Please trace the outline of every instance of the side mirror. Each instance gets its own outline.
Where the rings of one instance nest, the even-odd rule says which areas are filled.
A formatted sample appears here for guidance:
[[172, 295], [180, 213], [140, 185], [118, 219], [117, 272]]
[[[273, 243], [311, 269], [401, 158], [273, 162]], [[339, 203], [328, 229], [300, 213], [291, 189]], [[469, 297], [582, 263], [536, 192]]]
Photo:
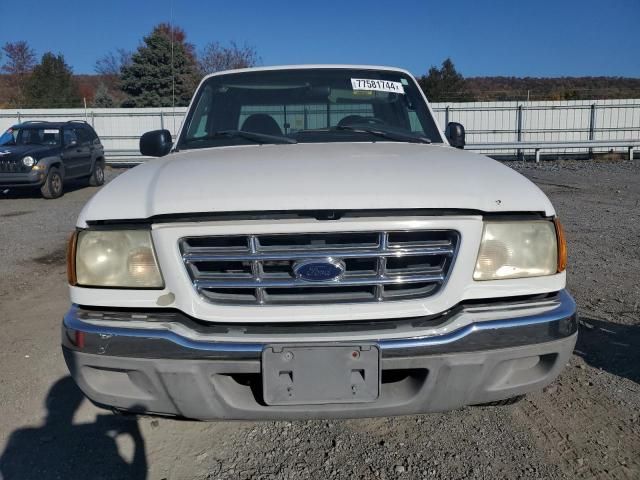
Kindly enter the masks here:
[[462, 124], [455, 122], [450, 122], [446, 127], [445, 134], [451, 146], [456, 148], [463, 149], [465, 145], [465, 130]]
[[76, 147], [78, 144], [79, 143], [75, 140], [72, 140], [68, 142], [65, 147], [66, 148], [68, 149]]
[[167, 155], [170, 151], [172, 147], [172, 138], [171, 133], [167, 130], [156, 130], [144, 133], [140, 139], [139, 145], [140, 151], [144, 156], [161, 157]]

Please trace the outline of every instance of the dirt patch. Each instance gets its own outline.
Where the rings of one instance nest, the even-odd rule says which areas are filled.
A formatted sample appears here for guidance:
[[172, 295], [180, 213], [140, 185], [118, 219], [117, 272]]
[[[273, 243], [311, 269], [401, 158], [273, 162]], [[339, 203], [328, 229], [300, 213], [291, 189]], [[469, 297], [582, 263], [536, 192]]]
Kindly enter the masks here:
[[43, 265], [66, 265], [66, 246], [57, 249], [44, 255], [39, 256], [32, 259], [32, 261], [38, 264]]

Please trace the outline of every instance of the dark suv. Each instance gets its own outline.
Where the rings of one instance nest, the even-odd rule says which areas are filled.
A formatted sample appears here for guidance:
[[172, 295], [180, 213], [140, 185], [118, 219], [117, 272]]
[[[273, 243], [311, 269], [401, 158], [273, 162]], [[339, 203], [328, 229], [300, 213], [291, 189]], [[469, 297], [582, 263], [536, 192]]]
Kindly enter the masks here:
[[62, 196], [64, 181], [71, 179], [87, 179], [89, 184], [95, 186], [102, 185], [104, 181], [104, 149], [96, 133], [90, 125], [83, 121], [54, 122], [30, 121], [11, 126], [0, 138], [0, 190], [30, 187], [38, 187], [45, 198], [56, 198]]

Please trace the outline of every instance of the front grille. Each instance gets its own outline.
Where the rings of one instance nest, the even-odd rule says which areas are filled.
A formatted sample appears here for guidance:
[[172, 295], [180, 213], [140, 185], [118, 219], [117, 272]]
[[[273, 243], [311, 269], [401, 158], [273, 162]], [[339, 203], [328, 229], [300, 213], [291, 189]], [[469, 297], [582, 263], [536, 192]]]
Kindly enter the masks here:
[[[188, 237], [180, 239], [179, 244], [183, 260], [194, 286], [203, 297], [214, 303], [239, 304], [291, 304], [384, 301], [426, 297], [434, 294], [444, 285], [454, 261], [460, 234], [451, 230], [425, 230], [421, 231], [358, 232], [261, 235]], [[338, 262], [345, 272], [336, 278], [325, 280], [308, 280], [294, 274], [294, 266], [309, 260]]]
[[18, 173], [23, 172], [28, 170], [28, 168], [24, 166], [21, 159], [0, 159], [0, 173]]

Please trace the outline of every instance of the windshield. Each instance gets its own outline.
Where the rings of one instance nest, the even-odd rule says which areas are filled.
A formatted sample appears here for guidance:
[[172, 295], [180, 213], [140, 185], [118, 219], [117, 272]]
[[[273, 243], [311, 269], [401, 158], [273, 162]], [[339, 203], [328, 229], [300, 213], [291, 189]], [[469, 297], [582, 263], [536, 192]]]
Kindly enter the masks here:
[[17, 134], [17, 130], [15, 130], [10, 128], [0, 136], [0, 146], [5, 145], [15, 145], [15, 141]]
[[177, 148], [184, 149], [263, 143], [305, 143], [395, 141], [401, 142], [442, 143], [442, 138], [415, 81], [406, 74], [392, 70], [340, 69], [299, 69], [243, 72], [214, 76], [205, 81], [199, 90], [187, 117]]
[[0, 145], [50, 145], [52, 146], [59, 145], [60, 141], [60, 130], [53, 128], [29, 128], [25, 127], [19, 128], [14, 127], [7, 130], [0, 138]]

